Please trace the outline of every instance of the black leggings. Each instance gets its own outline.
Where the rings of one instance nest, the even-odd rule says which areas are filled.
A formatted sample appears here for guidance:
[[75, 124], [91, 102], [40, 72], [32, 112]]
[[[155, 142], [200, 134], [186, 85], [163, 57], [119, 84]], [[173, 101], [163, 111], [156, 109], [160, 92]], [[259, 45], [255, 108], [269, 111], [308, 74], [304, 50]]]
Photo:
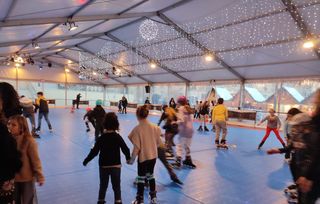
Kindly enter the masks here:
[[137, 178], [138, 187], [137, 196], [142, 197], [143, 197], [144, 193], [145, 180], [146, 178], [149, 182], [150, 188], [150, 194], [155, 193], [156, 191], [155, 179], [153, 175], [156, 162], [156, 157], [155, 159], [149, 160], [142, 162], [143, 163], [138, 162], [138, 180]]
[[121, 168], [114, 167], [110, 168], [101, 168], [100, 166], [100, 180], [99, 197], [99, 201], [104, 201], [105, 199], [106, 192], [108, 187], [109, 180], [109, 176], [111, 177], [112, 189], [113, 187], [115, 203], [117, 202], [115, 201], [121, 201], [121, 183], [120, 185], [121, 179]]

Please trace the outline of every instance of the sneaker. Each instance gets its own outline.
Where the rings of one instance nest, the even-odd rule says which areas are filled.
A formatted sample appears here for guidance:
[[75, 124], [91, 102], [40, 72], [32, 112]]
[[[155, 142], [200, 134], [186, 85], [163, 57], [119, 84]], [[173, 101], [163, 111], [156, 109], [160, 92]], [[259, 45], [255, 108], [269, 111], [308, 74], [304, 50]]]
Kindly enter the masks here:
[[130, 203], [132, 204], [144, 204], [144, 201], [136, 198], [135, 200]]
[[204, 127], [204, 131], [208, 132], [209, 130], [205, 125]]
[[295, 184], [291, 184], [293, 185], [290, 185], [284, 189], [284, 192], [287, 194], [297, 193], [297, 185]]
[[86, 128], [86, 132], [89, 132], [90, 131], [89, 127], [87, 130]]

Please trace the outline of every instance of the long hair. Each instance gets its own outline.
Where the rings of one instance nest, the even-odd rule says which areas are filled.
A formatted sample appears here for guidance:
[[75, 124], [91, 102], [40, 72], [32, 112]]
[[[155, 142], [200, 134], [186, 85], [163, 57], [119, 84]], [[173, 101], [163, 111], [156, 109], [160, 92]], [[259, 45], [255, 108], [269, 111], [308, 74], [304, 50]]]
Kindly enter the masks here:
[[165, 110], [167, 116], [169, 120], [173, 121], [176, 117], [176, 112], [173, 108], [169, 107], [168, 106]]
[[16, 91], [12, 85], [8, 83], [4, 82], [0, 82], [0, 97], [2, 100], [2, 112], [3, 112], [5, 117], [8, 118], [11, 116], [18, 114], [21, 114], [21, 110], [19, 102], [19, 97]]
[[21, 134], [23, 138], [22, 141], [22, 146], [21, 146], [22, 148], [26, 145], [28, 140], [31, 138], [32, 140], [32, 135], [30, 133], [27, 121], [25, 117], [20, 115], [14, 115], [9, 118], [10, 121], [16, 121], [18, 124], [20, 131], [20, 136]]

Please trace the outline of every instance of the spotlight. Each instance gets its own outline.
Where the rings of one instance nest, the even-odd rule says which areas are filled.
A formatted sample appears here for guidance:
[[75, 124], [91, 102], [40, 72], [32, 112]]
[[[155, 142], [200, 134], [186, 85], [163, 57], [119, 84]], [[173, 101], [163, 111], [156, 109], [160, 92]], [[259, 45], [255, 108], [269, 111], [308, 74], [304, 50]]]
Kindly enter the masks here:
[[37, 42], [32, 42], [32, 47], [36, 49], [39, 49], [40, 47]]
[[313, 48], [315, 45], [313, 41], [312, 40], [308, 40], [303, 43], [303, 48], [308, 49]]
[[206, 54], [205, 56], [205, 60], [208, 62], [211, 62], [213, 59], [213, 55], [209, 53], [210, 54]]
[[20, 63], [15, 63], [16, 68], [17, 67], [20, 67]]
[[69, 73], [70, 71], [71, 70], [67, 68], [66, 67], [65, 72]]
[[7, 62], [6, 65], [9, 66], [10, 66], [10, 62]]
[[93, 74], [95, 77], [97, 74], [97, 73], [93, 71], [92, 75]]
[[20, 63], [23, 63], [23, 58], [19, 56], [13, 61]]
[[150, 64], [151, 69], [152, 68], [156, 68], [157, 66], [157, 64], [155, 62], [151, 61]]
[[76, 30], [78, 27], [79, 26], [74, 23], [76, 22], [69, 21], [65, 23], [62, 25], [69, 26], [68, 30], [71, 31]]

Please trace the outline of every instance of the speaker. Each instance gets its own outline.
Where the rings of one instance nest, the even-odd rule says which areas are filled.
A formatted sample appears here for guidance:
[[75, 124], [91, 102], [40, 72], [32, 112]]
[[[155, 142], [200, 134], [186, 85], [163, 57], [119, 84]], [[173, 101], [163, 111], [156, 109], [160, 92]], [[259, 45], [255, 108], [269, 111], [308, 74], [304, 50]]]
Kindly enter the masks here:
[[145, 91], [146, 93], [150, 93], [150, 86], [148, 85], [146, 86], [145, 87]]

